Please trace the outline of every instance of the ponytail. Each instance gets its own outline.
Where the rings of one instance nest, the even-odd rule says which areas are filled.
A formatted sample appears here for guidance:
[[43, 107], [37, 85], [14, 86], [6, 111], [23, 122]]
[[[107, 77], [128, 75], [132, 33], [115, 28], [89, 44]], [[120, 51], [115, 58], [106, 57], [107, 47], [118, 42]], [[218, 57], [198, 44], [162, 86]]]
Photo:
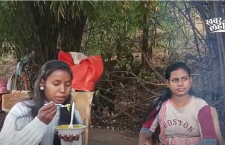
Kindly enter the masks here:
[[[153, 105], [151, 105], [147, 112], [147, 114], [145, 116], [143, 121], [145, 121], [142, 123], [149, 121], [150, 119], [158, 114], [160, 110], [162, 105], [164, 102], [172, 97], [172, 93], [170, 89], [169, 88], [165, 88], [162, 93], [162, 95], [154, 100]], [[158, 108], [156, 112], [156, 113], [149, 115], [154, 109], [155, 109]]]
[[195, 98], [197, 94], [196, 93], [191, 87], [188, 93], [192, 96], [195, 96]]

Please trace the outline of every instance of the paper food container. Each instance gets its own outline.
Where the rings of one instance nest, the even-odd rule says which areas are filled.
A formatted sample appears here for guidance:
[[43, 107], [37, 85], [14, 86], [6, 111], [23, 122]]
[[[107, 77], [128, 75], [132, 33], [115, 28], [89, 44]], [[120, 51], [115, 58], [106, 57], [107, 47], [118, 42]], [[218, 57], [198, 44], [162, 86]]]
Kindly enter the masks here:
[[75, 127], [72, 129], [68, 128], [69, 125], [60, 125], [56, 127], [56, 129], [61, 136], [67, 135], [67, 136], [71, 135], [75, 136], [77, 135], [81, 135], [84, 131], [84, 129], [88, 126], [77, 124], [72, 125]]

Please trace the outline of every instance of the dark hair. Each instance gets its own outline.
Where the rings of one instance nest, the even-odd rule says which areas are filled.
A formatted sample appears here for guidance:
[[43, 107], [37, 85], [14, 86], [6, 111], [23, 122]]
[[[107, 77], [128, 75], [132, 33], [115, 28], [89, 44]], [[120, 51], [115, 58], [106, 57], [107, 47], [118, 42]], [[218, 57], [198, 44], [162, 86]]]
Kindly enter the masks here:
[[[158, 114], [164, 102], [172, 97], [172, 93], [170, 89], [169, 88], [165, 88], [162, 93], [161, 96], [156, 99], [148, 110], [145, 119], [144, 117], [144, 122], [146, 122], [150, 120], [150, 119]], [[175, 71], [176, 70], [181, 69], [185, 70], [188, 74], [189, 78], [191, 76], [191, 72], [190, 69], [185, 63], [181, 62], [176, 62], [172, 64], [167, 67], [165, 71], [165, 79], [169, 80], [171, 76], [171, 72]], [[156, 108], [159, 107], [159, 108], [156, 112], [156, 113], [150, 115], [151, 112]], [[194, 95], [194, 93], [192, 89], [190, 89], [189, 92], [190, 95]]]
[[[42, 80], [46, 81], [49, 76], [54, 72], [58, 70], [62, 70], [68, 72], [71, 78], [72, 81], [73, 77], [73, 76], [69, 66], [64, 62], [56, 60], [53, 60], [46, 62], [41, 68], [38, 76], [34, 84], [34, 93], [33, 100], [35, 103], [35, 105], [33, 109], [32, 110], [32, 115], [37, 116], [38, 112], [39, 109], [43, 106], [45, 101], [46, 101], [46, 97], [43, 90], [40, 90], [40, 84]], [[64, 103], [65, 104], [69, 103], [70, 99], [70, 95]]]
[[[58, 70], [62, 70], [68, 72], [71, 78], [71, 80], [73, 79], [73, 75], [71, 70], [70, 68], [65, 62], [57, 60], [51, 60], [44, 64], [40, 70], [38, 77], [35, 82], [34, 87], [34, 95], [32, 96], [32, 100], [31, 100], [35, 105], [32, 106], [27, 104], [25, 105], [31, 108], [31, 115], [34, 119], [38, 114], [38, 112], [41, 107], [43, 107], [46, 100], [46, 98], [45, 94], [43, 90], [40, 90], [40, 84], [42, 80], [46, 81], [49, 76], [54, 72]], [[71, 113], [72, 112], [68, 111], [66, 107], [61, 107], [60, 110], [60, 116], [59, 118], [58, 125], [68, 124], [70, 123]], [[54, 137], [53, 144], [56, 145], [61, 145], [60, 140], [58, 137], [57, 132]], [[63, 104], [70, 104], [71, 102], [71, 93], [66, 100]], [[79, 123], [78, 122], [75, 116], [74, 118], [75, 118], [73, 123], [75, 124]]]

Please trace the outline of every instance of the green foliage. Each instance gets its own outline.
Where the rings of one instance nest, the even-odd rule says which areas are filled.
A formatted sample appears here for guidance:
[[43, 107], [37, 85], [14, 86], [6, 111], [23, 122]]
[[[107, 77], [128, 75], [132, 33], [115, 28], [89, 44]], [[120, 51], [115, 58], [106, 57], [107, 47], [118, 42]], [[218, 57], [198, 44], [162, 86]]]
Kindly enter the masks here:
[[[64, 43], [62, 44], [63, 50], [68, 50], [78, 46], [72, 46], [74, 41], [81, 41], [79, 37], [74, 35], [81, 35], [83, 34], [76, 34], [81, 30], [76, 30], [74, 25], [80, 18], [85, 24], [86, 19], [84, 14], [77, 8], [81, 7], [85, 7], [88, 3], [83, 4], [83, 2], [51, 2], [47, 1], [45, 2], [41, 1], [33, 2], [27, 2], [12, 1], [8, 2], [1, 2], [1, 14], [0, 20], [1, 26], [0, 30], [1, 30], [0, 34], [3, 38], [0, 42], [6, 41], [13, 46], [13, 51], [18, 59], [34, 50], [37, 55], [42, 55], [42, 62], [50, 59], [54, 59], [56, 55], [57, 40], [60, 33], [64, 33]], [[2, 48], [1, 51], [5, 52], [9, 51]], [[73, 8], [77, 10], [73, 12]], [[79, 47], [79, 42], [77, 44]]]
[[[38, 51], [38, 54], [43, 56], [43, 61], [53, 59], [56, 53], [57, 41], [59, 34], [63, 34], [62, 50], [67, 51], [79, 51], [80, 43], [77, 41], [82, 41], [82, 46], [86, 55], [95, 54], [102, 54], [105, 60], [118, 59], [123, 66], [125, 65], [129, 68], [128, 64], [137, 64], [137, 60], [133, 56], [134, 53], [140, 53], [143, 26], [149, 29], [149, 43], [157, 53], [168, 51], [172, 52], [176, 51], [176, 47], [182, 43], [187, 43], [183, 37], [186, 32], [184, 28], [184, 24], [180, 16], [170, 4], [169, 2], [149, 1], [126, 1], [108, 2], [100, 1], [96, 2], [90, 1], [46, 1], [26, 2], [14, 1], [4, 2], [6, 1], [0, 3], [0, 24], [0, 43], [5, 43], [0, 50], [1, 54], [10, 53], [14, 53], [18, 59], [19, 58], [35, 49]], [[80, 29], [75, 25], [79, 19], [84, 19], [86, 25], [84, 29], [84, 33], [78, 34], [76, 31]], [[144, 22], [142, 18], [146, 16], [148, 21]], [[182, 7], [182, 3], [178, 5]]]
[[[129, 39], [132, 39], [136, 37], [143, 25], [142, 21], [142, 17], [143, 13], [147, 13], [151, 17], [152, 21], [145, 25], [150, 25], [150, 26], [154, 23], [158, 23], [156, 14], [156, 10], [150, 8], [157, 4], [157, 2], [151, 2], [152, 5], [148, 6], [144, 6], [145, 2], [131, 2], [125, 1], [127, 2], [108, 2], [103, 8], [99, 9], [99, 17], [98, 21], [91, 19], [89, 25], [90, 30], [88, 42], [88, 46], [92, 46], [89, 44], [94, 44], [90, 49], [90, 53], [92, 53], [100, 50], [106, 57], [108, 53], [113, 53], [111, 57], [115, 56], [117, 52], [121, 53], [125, 52], [126, 53], [132, 52], [132, 46]], [[99, 28], [93, 30], [92, 28]]]

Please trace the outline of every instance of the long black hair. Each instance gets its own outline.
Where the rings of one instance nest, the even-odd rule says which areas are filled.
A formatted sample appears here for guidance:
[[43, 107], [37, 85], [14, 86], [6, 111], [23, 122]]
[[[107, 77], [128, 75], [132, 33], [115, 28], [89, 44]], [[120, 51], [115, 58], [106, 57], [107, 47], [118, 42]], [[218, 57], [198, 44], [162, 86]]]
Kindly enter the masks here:
[[[153, 103], [148, 110], [146, 115], [143, 121], [146, 122], [150, 120], [150, 119], [158, 114], [164, 102], [166, 101], [172, 97], [172, 93], [170, 89], [169, 88], [165, 88], [162, 93], [161, 96], [156, 99]], [[181, 62], [176, 62], [172, 64], [167, 67], [165, 71], [165, 79], [168, 80], [169, 80], [171, 76], [171, 72], [176, 71], [174, 70], [182, 69], [186, 71], [187, 72], [189, 77], [191, 76], [191, 71], [190, 69], [185, 63]], [[195, 95], [194, 91], [191, 88], [188, 93], [191, 95]], [[156, 112], [152, 114], [151, 111], [152, 113], [154, 109], [157, 108], [158, 106], [159, 108]]]
[[[46, 81], [49, 76], [54, 72], [58, 70], [62, 70], [68, 72], [71, 78], [71, 80], [73, 79], [73, 75], [71, 70], [69, 66], [64, 62], [56, 60], [51, 60], [44, 64], [40, 70], [38, 77], [35, 82], [34, 87], [34, 94], [32, 97], [32, 101], [31, 99], [33, 105], [27, 105], [31, 110], [31, 115], [34, 119], [38, 114], [38, 112], [41, 107], [43, 107], [46, 100], [46, 97], [44, 92], [45, 91], [40, 89], [40, 84], [42, 80]], [[66, 107], [61, 107], [60, 110], [60, 115], [58, 123], [58, 125], [68, 124], [70, 123], [71, 113], [72, 112], [68, 111]], [[61, 145], [60, 139], [58, 138], [57, 131], [54, 136], [53, 143], [55, 145]], [[63, 104], [70, 104], [71, 102], [71, 93], [66, 100]], [[76, 118], [77, 117], [73, 117], [75, 118], [73, 124], [77, 124], [78, 122]]]

